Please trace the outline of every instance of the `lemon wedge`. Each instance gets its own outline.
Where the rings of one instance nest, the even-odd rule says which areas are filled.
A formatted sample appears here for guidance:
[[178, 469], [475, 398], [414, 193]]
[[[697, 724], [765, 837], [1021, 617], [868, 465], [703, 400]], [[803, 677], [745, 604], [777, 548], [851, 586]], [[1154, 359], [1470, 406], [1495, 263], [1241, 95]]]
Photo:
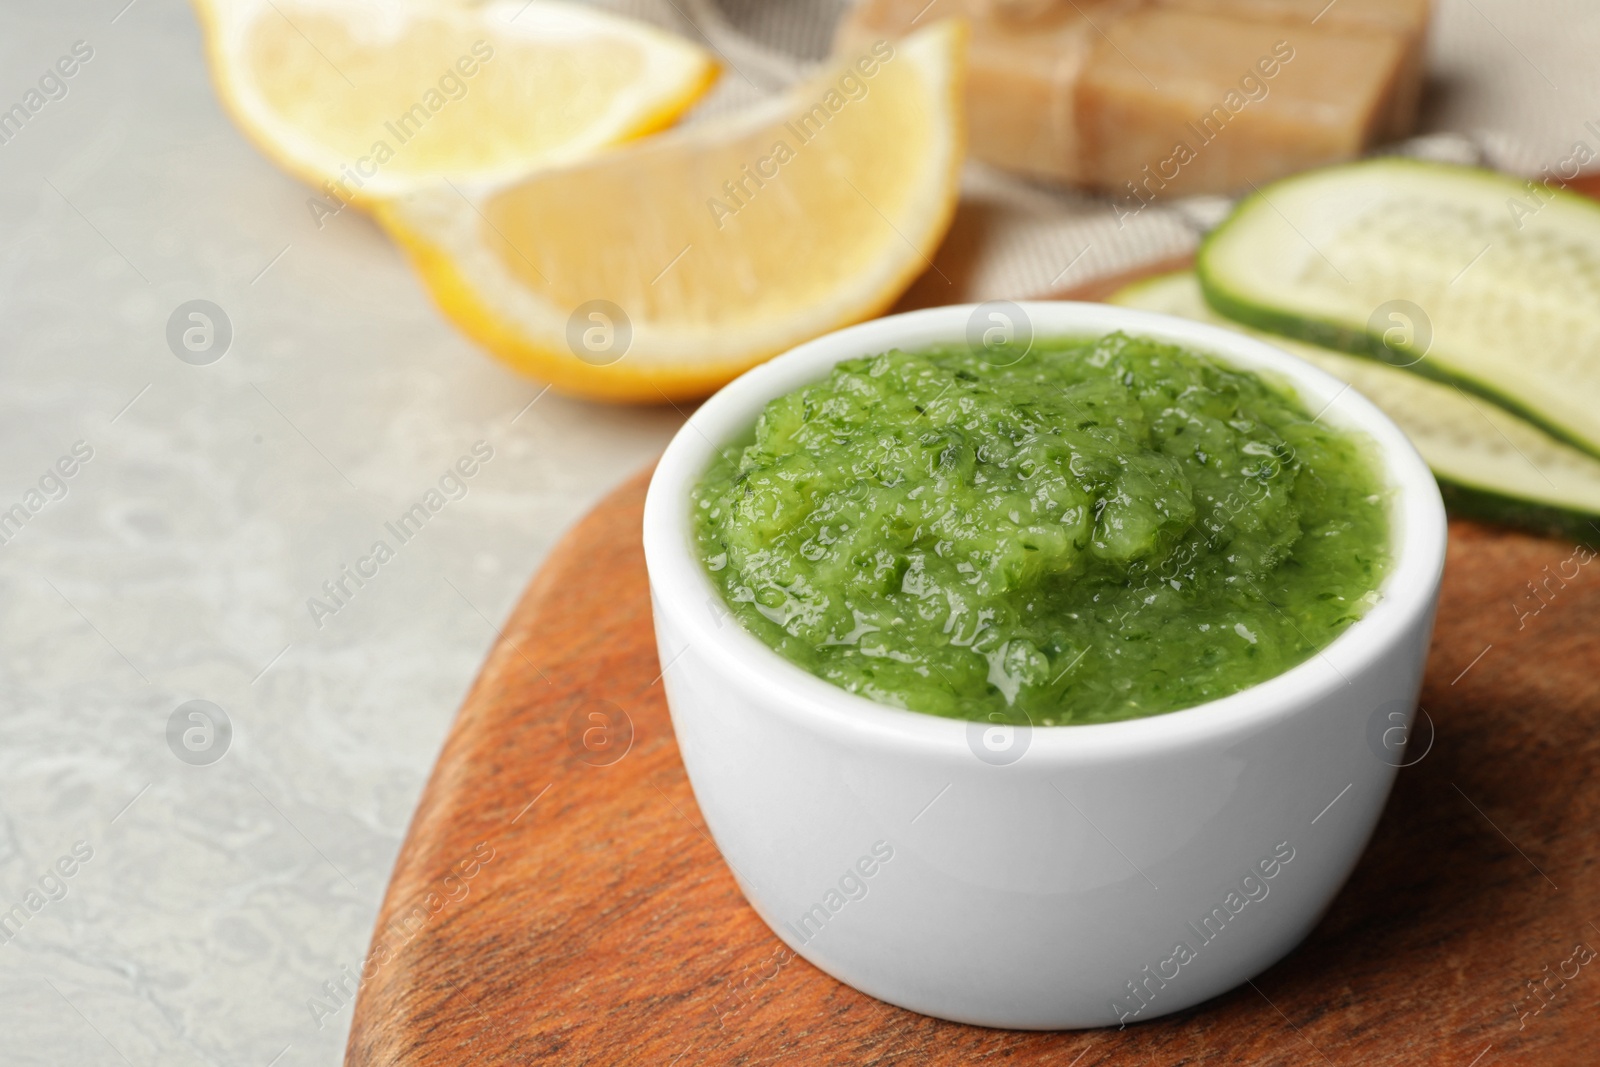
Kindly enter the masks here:
[[836, 59], [813, 80], [741, 114], [706, 121], [600, 154], [585, 162], [506, 183], [457, 183], [418, 191], [381, 206], [376, 215], [410, 253], [442, 309], [465, 331], [511, 365], [570, 393], [614, 400], [656, 401], [705, 395], [749, 367], [804, 340], [881, 312], [924, 270], [953, 217], [963, 148], [960, 101], [966, 29], [952, 21]]
[[651, 27], [578, 5], [544, 0], [502, 0], [474, 6], [437, 0], [196, 0], [217, 91], [241, 127], [268, 155], [339, 202], [367, 204], [437, 181], [500, 181], [587, 157], [595, 150], [667, 126], [708, 88], [717, 67], [697, 46]]

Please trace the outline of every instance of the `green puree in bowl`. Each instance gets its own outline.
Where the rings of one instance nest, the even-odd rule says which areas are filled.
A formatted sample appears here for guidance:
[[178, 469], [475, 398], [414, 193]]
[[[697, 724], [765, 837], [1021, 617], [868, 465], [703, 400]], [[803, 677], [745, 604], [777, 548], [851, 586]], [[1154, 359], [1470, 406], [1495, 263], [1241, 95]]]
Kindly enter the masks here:
[[712, 465], [694, 491], [694, 526], [700, 554], [733, 614], [764, 643], [820, 678], [878, 702], [942, 716], [1043, 725], [1103, 722], [1169, 712], [1230, 694], [1283, 672], [1321, 650], [1374, 603], [1389, 559], [1388, 501], [1370, 440], [1314, 419], [1291, 390], [1184, 348], [1115, 334], [1100, 339], [1039, 341], [1021, 359], [963, 346], [891, 352], [839, 363], [827, 378], [768, 403], [750, 436]]

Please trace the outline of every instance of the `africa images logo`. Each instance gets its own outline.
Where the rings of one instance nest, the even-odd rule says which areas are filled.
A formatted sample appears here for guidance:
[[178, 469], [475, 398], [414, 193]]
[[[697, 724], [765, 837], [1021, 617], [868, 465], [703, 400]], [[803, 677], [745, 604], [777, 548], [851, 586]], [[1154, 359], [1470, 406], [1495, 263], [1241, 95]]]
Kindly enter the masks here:
[[464, 98], [470, 90], [469, 82], [494, 56], [493, 46], [480, 39], [472, 44], [469, 55], [461, 55], [453, 65], [443, 71], [434, 86], [429, 86], [413, 104], [384, 123], [385, 137], [376, 137], [366, 154], [349, 163], [341, 163], [339, 178], [326, 180], [322, 186], [326, 199], [308, 198], [307, 207], [318, 229], [322, 229], [327, 218], [338, 215], [362, 187], [398, 154], [399, 150], [422, 133], [428, 122], [451, 102]]
[[794, 923], [786, 922], [782, 925], [802, 944], [808, 943], [820, 934], [827, 923], [851, 902], [863, 899], [869, 894], [869, 883], [895, 855], [893, 845], [881, 839], [871, 846], [870, 855], [863, 855], [844, 871], [836, 881], [823, 895], [820, 901], [809, 906]]
[[37, 80], [37, 87], [28, 89], [18, 102], [0, 112], [0, 145], [7, 145], [20, 134], [25, 126], [49, 104], [65, 99], [70, 90], [69, 82], [94, 56], [94, 49], [85, 40], [77, 40], [71, 47], [70, 54], [61, 56]]
[[1175, 942], [1170, 954], [1152, 967], [1147, 965], [1134, 977], [1125, 982], [1127, 996], [1112, 999], [1109, 1004], [1122, 1026], [1140, 1015], [1168, 984], [1179, 979], [1183, 969], [1197, 959], [1205, 947], [1222, 935], [1250, 904], [1266, 901], [1271, 889], [1270, 882], [1296, 857], [1295, 849], [1287, 841], [1277, 844], [1272, 853], [1258, 861], [1224, 897], [1222, 901], [1200, 918], [1198, 926], [1193, 920], [1187, 923], [1187, 931], [1193, 935], [1193, 945], [1187, 936]]
[[830, 122], [850, 104], [865, 99], [870, 90], [869, 81], [896, 56], [890, 42], [880, 40], [872, 45], [870, 52], [862, 54], [810, 107], [796, 118], [784, 123], [784, 130], [791, 136], [775, 139], [767, 154], [754, 162], [741, 165], [739, 174], [723, 182], [720, 197], [707, 198], [706, 206], [718, 229], [752, 202], [767, 184], [779, 178], [782, 168], [798, 157], [799, 150], [822, 134]]

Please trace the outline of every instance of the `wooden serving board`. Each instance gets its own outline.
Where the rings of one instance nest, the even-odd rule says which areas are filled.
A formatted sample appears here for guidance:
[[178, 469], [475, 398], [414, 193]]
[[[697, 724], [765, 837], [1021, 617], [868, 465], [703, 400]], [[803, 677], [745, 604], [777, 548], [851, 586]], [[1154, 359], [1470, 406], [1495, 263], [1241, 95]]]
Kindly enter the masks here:
[[748, 908], [703, 824], [672, 737], [652, 631], [640, 531], [646, 474], [612, 494], [566, 536], [518, 604], [458, 716], [415, 815], [380, 913], [346, 1051], [349, 1065], [586, 1064], [981, 1064], [1408, 1065], [1594, 1064], [1600, 1061], [1600, 956], [1600, 907], [1600, 563], [1572, 544], [1453, 521], [1443, 595], [1421, 703], [1435, 734], [1418, 733], [1396, 786], [1370, 848], [1324, 921], [1298, 950], [1249, 984], [1180, 1014], [1114, 1031], [1017, 1033], [946, 1023], [889, 1006], [839, 983], [791, 953]]

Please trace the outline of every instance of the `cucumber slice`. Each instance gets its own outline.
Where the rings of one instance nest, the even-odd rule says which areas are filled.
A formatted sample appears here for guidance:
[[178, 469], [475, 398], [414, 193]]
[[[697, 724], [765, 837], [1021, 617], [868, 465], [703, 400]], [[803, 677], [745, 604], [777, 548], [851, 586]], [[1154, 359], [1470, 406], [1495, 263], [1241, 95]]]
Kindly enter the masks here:
[[1132, 285], [1113, 295], [1108, 302], [1226, 326], [1262, 339], [1349, 383], [1381, 409], [1406, 433], [1435, 474], [1452, 512], [1585, 540], [1600, 536], [1600, 461], [1558, 440], [1515, 415], [1451, 386], [1379, 363], [1253, 330], [1220, 316], [1208, 306], [1194, 272], [1179, 272]]
[[1196, 266], [1207, 301], [1226, 316], [1264, 329], [1395, 363], [1484, 396], [1593, 454], [1600, 455], [1600, 203], [1478, 169], [1413, 160], [1385, 158], [1314, 171], [1271, 184], [1247, 199], [1202, 245]]

